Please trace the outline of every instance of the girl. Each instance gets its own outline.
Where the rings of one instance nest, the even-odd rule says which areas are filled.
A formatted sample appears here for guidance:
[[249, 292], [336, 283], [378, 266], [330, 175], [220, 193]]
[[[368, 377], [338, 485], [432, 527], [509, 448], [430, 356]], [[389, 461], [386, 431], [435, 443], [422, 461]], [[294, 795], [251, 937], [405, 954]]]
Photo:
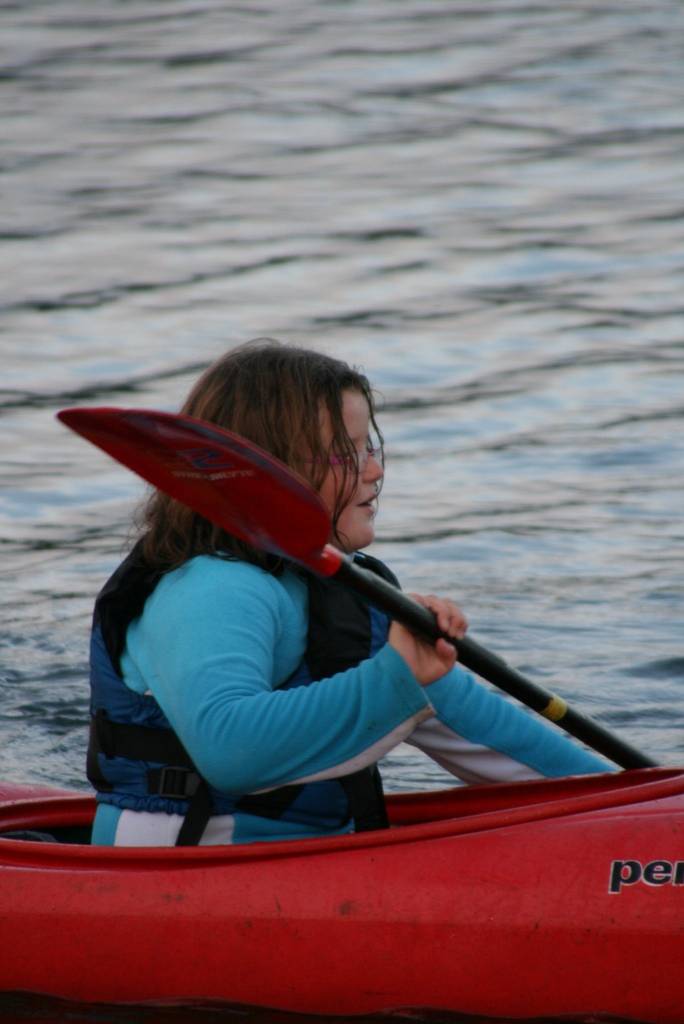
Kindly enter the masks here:
[[[459, 778], [470, 783], [607, 771], [608, 764], [483, 686], [455, 664], [456, 650], [445, 640], [427, 644], [340, 584], [315, 578], [277, 558], [253, 549], [160, 492], [154, 492], [146, 507], [142, 537], [97, 598], [91, 646], [92, 724], [87, 773], [99, 796], [92, 842], [105, 845], [173, 845], [234, 843], [335, 834], [387, 826], [377, 761], [404, 740], [414, 744]], [[383, 470], [383, 448], [367, 377], [337, 359], [306, 350], [262, 340], [229, 352], [202, 374], [181, 411], [229, 429], [262, 446], [310, 481], [332, 513], [332, 541], [373, 571], [395, 580], [384, 564], [360, 552], [371, 543]], [[450, 601], [431, 596], [417, 598], [434, 612], [443, 631], [458, 640], [468, 627], [462, 612]]]

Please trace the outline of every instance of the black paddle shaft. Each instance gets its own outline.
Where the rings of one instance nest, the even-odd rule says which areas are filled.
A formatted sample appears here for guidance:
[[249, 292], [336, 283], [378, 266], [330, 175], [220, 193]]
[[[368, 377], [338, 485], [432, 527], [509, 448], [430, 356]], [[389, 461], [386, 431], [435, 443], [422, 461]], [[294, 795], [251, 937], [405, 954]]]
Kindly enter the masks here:
[[441, 632], [437, 626], [433, 613], [403, 593], [386, 580], [345, 558], [335, 575], [336, 579], [363, 594], [372, 602], [413, 631], [433, 641], [443, 637], [456, 646], [460, 663], [497, 686], [615, 763], [623, 768], [655, 767], [657, 763], [585, 715], [569, 707], [562, 698], [534, 683], [469, 637], [455, 641]]

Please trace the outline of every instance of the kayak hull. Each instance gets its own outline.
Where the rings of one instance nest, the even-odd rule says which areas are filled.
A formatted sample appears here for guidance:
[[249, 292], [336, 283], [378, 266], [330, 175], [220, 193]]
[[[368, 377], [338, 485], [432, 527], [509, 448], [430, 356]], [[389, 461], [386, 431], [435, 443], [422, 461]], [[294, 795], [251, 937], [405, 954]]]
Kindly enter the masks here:
[[[0, 926], [5, 936], [0, 964], [0, 991], [24, 991], [86, 1002], [117, 1003], [220, 1002], [315, 1014], [352, 1015], [415, 1008], [493, 1017], [592, 1020], [608, 1017], [661, 1024], [680, 1024], [684, 1018], [684, 770], [648, 769], [611, 776], [472, 788], [389, 798], [393, 830], [329, 839], [192, 849], [103, 849], [77, 843], [4, 838], [0, 844]], [[95, 805], [89, 797], [0, 786], [0, 834], [27, 829], [75, 835], [90, 823]]]

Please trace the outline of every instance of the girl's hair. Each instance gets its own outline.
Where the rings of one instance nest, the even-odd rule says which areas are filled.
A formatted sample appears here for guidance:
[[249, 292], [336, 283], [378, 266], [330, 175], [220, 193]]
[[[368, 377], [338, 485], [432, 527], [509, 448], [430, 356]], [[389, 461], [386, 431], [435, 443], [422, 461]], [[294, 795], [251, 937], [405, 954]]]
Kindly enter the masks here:
[[[331, 452], [343, 457], [338, 491], [332, 517], [333, 531], [359, 475], [355, 447], [344, 425], [342, 406], [344, 390], [360, 391], [368, 403], [375, 444], [382, 451], [382, 437], [376, 424], [373, 392], [365, 375], [341, 360], [313, 351], [267, 339], [258, 339], [228, 352], [208, 367], [195, 384], [180, 412], [227, 428], [264, 448], [303, 476], [317, 492], [326, 476]], [[160, 491], [154, 491], [142, 511], [142, 552], [145, 563], [157, 570], [168, 571], [196, 555], [222, 553], [258, 564], [272, 572], [281, 571], [281, 560], [253, 548]], [[321, 413], [328, 409], [333, 438], [329, 448], [321, 436]]]

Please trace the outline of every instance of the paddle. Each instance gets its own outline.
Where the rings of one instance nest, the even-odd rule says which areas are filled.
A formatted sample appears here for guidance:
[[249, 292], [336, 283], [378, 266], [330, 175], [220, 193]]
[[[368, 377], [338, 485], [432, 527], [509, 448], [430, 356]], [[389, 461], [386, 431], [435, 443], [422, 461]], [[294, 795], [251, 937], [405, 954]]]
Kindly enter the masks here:
[[[328, 542], [331, 526], [328, 510], [310, 486], [287, 466], [252, 443], [227, 430], [193, 418], [150, 410], [106, 408], [77, 408], [60, 411], [58, 419], [162, 491], [254, 547], [292, 560], [321, 575], [335, 578], [367, 596], [369, 600], [415, 632], [433, 641], [442, 635], [431, 612], [375, 574], [362, 568]], [[631, 768], [655, 766], [655, 762], [547, 690], [529, 680], [468, 636], [456, 642], [460, 662], [622, 767]]]

